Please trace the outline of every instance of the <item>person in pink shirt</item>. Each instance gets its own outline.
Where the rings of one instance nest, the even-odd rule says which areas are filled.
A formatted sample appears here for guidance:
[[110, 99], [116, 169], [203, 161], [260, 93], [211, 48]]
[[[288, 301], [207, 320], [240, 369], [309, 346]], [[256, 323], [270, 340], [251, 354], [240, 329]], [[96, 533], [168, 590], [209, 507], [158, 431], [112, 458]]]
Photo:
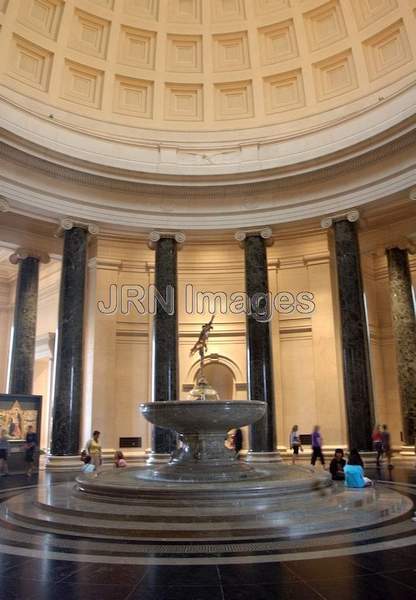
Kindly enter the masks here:
[[120, 451], [116, 451], [114, 457], [114, 466], [117, 468], [122, 468], [127, 467], [127, 463], [122, 452], [123, 451], [118, 450]]

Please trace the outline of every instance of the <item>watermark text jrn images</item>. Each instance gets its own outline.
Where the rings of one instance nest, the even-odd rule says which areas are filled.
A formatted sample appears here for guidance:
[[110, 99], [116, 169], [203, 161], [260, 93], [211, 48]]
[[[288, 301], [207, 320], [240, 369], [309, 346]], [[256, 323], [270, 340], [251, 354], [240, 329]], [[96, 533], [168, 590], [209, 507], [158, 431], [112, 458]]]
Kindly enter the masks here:
[[[192, 284], [186, 284], [182, 298], [183, 309], [186, 314], [208, 315], [221, 314], [250, 315], [258, 321], [266, 322], [272, 319], [274, 313], [289, 314], [296, 312], [303, 314], [312, 314], [316, 308], [313, 292], [303, 291], [296, 292], [282, 291], [275, 294], [260, 292], [250, 296], [245, 292], [238, 291], [229, 293], [222, 291], [206, 291], [196, 290]], [[127, 315], [135, 312], [140, 315], [155, 315], [158, 311], [162, 310], [172, 316], [177, 309], [177, 300], [174, 287], [169, 285], [163, 290], [159, 290], [153, 285], [146, 286], [138, 285], [120, 285], [112, 284], [109, 288], [108, 297], [98, 301], [97, 306], [101, 313], [110, 315], [118, 312]]]

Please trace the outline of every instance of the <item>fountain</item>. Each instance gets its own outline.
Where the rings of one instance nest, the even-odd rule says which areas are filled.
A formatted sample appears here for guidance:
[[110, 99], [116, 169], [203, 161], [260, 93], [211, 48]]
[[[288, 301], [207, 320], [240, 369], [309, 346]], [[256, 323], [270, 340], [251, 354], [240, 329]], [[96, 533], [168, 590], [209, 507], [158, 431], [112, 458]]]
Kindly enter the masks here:
[[270, 560], [284, 552], [292, 553], [301, 538], [309, 537], [304, 551], [319, 549], [324, 535], [325, 544], [337, 551], [341, 532], [358, 530], [359, 544], [365, 536], [372, 541], [382, 538], [392, 520], [410, 514], [413, 506], [409, 498], [390, 489], [345, 490], [343, 485], [333, 485], [326, 471], [316, 472], [312, 468], [265, 462], [249, 463], [237, 459], [234, 452], [224, 447], [224, 440], [228, 429], [252, 424], [263, 416], [266, 405], [260, 401], [220, 400], [204, 376], [204, 362], [211, 322], [203, 327], [193, 352], [199, 352], [201, 364], [197, 383], [186, 401], [145, 403], [140, 405], [141, 414], [156, 426], [176, 430], [180, 442], [167, 464], [149, 462], [146, 466], [107, 470], [78, 476], [75, 481], [38, 489], [13, 497], [0, 507], [0, 525], [4, 521], [3, 535], [8, 535], [10, 529], [17, 525], [20, 537], [27, 535], [32, 553], [37, 537], [49, 540], [51, 552], [69, 560], [71, 547], [96, 559], [99, 552], [119, 562], [178, 561], [236, 560], [247, 554]]
[[237, 498], [241, 507], [247, 499], [247, 508], [255, 513], [259, 509], [253, 499], [254, 493], [264, 509], [276, 502], [276, 494], [280, 492], [291, 493], [314, 490], [332, 485], [328, 473], [316, 474], [307, 468], [267, 463], [251, 464], [237, 458], [235, 452], [226, 448], [225, 439], [229, 430], [253, 424], [265, 414], [266, 406], [263, 401], [233, 400], [220, 400], [217, 393], [206, 380], [204, 368], [209, 334], [213, 327], [213, 318], [203, 326], [198, 339], [191, 351], [191, 357], [198, 352], [200, 359], [200, 367], [197, 381], [187, 400], [173, 401], [158, 401], [140, 404], [139, 408], [142, 415], [155, 426], [172, 430], [178, 434], [179, 444], [167, 463], [155, 463], [149, 459], [147, 467], [118, 473], [102, 473], [97, 477], [84, 475], [77, 478], [79, 493], [94, 496], [128, 497], [134, 495], [136, 499], [151, 493], [155, 504], [172, 502], [173, 513], [183, 499], [186, 483], [186, 503], [196, 494], [200, 501], [209, 503], [220, 494], [229, 500], [224, 505], [229, 511]]
[[200, 368], [196, 384], [185, 401], [172, 401], [145, 403], [140, 405], [140, 410], [143, 416], [154, 425], [173, 430], [179, 434], [179, 448], [174, 452], [168, 465], [141, 474], [146, 478], [150, 477], [159, 480], [175, 480], [183, 482], [236, 481], [249, 478], [255, 478], [259, 475], [253, 467], [237, 459], [235, 453], [226, 448], [224, 442], [229, 430], [252, 424], [261, 418], [265, 412], [265, 403], [258, 401], [222, 401], [206, 379], [204, 371], [209, 332], [213, 327], [213, 316], [209, 323], [205, 324], [196, 343], [191, 351], [191, 357], [198, 351], [200, 358]]

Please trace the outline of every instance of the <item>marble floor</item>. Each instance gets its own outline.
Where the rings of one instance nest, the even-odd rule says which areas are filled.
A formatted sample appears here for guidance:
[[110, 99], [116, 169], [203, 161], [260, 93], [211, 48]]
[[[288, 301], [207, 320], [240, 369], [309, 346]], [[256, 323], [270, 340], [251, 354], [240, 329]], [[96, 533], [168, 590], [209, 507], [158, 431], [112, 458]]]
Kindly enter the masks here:
[[[142, 565], [105, 563], [104, 559], [97, 563], [82, 561], [31, 558], [29, 554], [21, 557], [16, 546], [16, 554], [8, 553], [0, 554], [0, 598], [6, 600], [85, 600], [269, 600], [304, 599], [365, 600], [416, 599], [416, 544], [396, 548], [393, 540], [386, 536], [375, 552], [363, 552], [357, 543], [357, 554], [329, 558], [325, 553], [310, 560], [297, 560], [296, 553], [291, 561], [239, 563], [237, 556], [234, 563], [223, 564], [219, 558], [218, 564], [193, 564], [170, 565], [152, 564]], [[39, 481], [27, 482], [24, 476], [12, 476], [0, 479], [0, 499], [4, 499], [16, 493], [16, 488], [57, 483], [71, 479], [73, 475], [49, 475], [42, 473]], [[391, 480], [398, 484], [416, 485], [416, 470], [413, 465], [397, 465], [392, 473], [383, 469], [378, 472], [368, 469], [369, 476], [381, 480]], [[45, 548], [51, 541], [47, 533], [44, 540]], [[82, 554], [82, 540], [78, 551]]]

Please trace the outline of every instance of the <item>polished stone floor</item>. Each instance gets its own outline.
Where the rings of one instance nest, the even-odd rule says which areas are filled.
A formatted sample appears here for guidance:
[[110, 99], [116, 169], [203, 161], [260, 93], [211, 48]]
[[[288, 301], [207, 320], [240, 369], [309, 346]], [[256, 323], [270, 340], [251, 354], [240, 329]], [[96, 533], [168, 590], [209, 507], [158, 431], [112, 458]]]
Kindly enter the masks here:
[[[37, 559], [10, 554], [0, 554], [0, 600], [67, 600], [135, 600], [279, 600], [294, 599], [362, 600], [416, 599], [416, 545], [397, 548], [387, 536], [378, 551], [333, 558], [321, 556], [313, 559], [239, 564], [237, 558], [235, 564], [183, 565], [179, 566], [154, 564], [148, 565], [112, 564]], [[368, 471], [369, 476], [381, 480], [392, 480], [398, 483], [416, 484], [416, 470], [413, 465], [397, 466], [391, 474], [386, 470], [375, 472]], [[14, 493], [17, 488], [35, 484], [36, 480], [28, 483], [22, 475], [0, 479], [0, 493], [3, 500]], [[42, 475], [40, 484], [64, 481], [73, 475]], [[43, 542], [48, 545], [48, 534]]]

